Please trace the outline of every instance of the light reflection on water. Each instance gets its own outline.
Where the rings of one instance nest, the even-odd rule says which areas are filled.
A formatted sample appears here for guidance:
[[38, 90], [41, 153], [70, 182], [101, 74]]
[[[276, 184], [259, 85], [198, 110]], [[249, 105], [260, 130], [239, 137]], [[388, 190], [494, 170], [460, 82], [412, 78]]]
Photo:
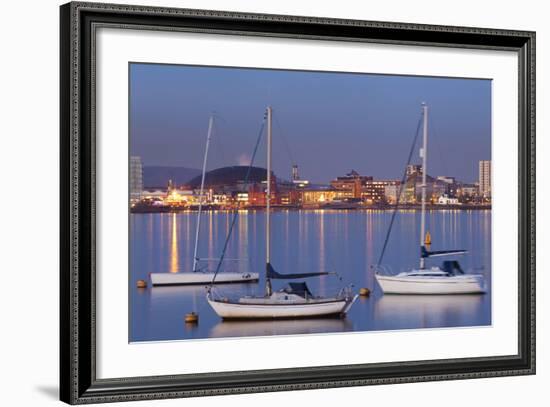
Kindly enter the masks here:
[[[131, 214], [130, 219], [130, 316], [131, 320], [130, 341], [142, 341], [223, 337], [379, 330], [489, 325], [491, 321], [491, 211], [468, 211], [444, 210], [428, 212], [427, 221], [432, 238], [432, 249], [456, 248], [469, 250], [469, 254], [460, 258], [463, 269], [485, 274], [490, 293], [483, 295], [428, 296], [382, 295], [376, 284], [371, 265], [377, 262], [391, 215], [390, 211], [326, 211], [274, 211], [272, 218], [272, 264], [280, 272], [336, 271], [346, 284], [353, 283], [355, 288], [368, 287], [372, 292], [371, 297], [358, 299], [345, 320], [331, 319], [288, 321], [222, 322], [205, 301], [205, 287], [150, 287], [142, 291], [135, 288], [137, 279], [147, 279], [150, 272], [165, 272], [192, 271], [196, 213], [158, 214]], [[226, 269], [261, 272], [260, 284], [235, 284], [219, 286], [218, 291], [228, 297], [261, 293], [263, 289], [263, 273], [265, 269], [265, 213], [261, 211], [241, 211], [227, 250], [227, 258], [241, 258], [238, 262], [227, 262]], [[401, 211], [397, 216], [383, 263], [395, 273], [418, 265], [419, 211]], [[219, 257], [232, 216], [231, 212], [211, 211], [203, 215], [199, 246], [199, 257]], [[314, 294], [330, 295], [343, 286], [333, 275], [307, 280]], [[192, 311], [199, 312], [199, 323], [195, 325], [185, 324], [183, 315]], [[281, 288], [285, 282], [274, 282], [274, 288]], [[215, 269], [216, 263], [212, 260], [207, 266]]]

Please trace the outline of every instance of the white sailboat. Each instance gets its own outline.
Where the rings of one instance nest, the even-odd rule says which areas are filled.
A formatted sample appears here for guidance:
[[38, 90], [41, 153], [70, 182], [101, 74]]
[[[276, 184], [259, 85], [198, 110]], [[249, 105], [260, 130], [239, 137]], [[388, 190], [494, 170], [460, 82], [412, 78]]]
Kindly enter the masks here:
[[166, 273], [150, 273], [151, 282], [153, 286], [168, 285], [182, 285], [205, 284], [210, 284], [216, 275], [215, 284], [234, 283], [242, 283], [257, 282], [259, 279], [259, 273], [242, 272], [234, 271], [226, 271], [219, 273], [198, 267], [201, 260], [219, 260], [217, 259], [202, 259], [198, 257], [198, 253], [200, 229], [204, 191], [205, 178], [207, 161], [209, 146], [213, 129], [214, 119], [214, 115], [210, 115], [204, 156], [203, 161], [201, 183], [195, 235], [195, 241], [193, 263], [193, 270], [190, 272]]
[[480, 274], [465, 274], [457, 260], [444, 261], [441, 267], [435, 266], [427, 268], [425, 263], [427, 258], [452, 255], [465, 254], [466, 250], [429, 251], [425, 244], [425, 220], [426, 204], [428, 141], [428, 106], [423, 103], [423, 145], [420, 151], [422, 159], [422, 191], [420, 241], [421, 249], [420, 264], [419, 268], [393, 275], [384, 275], [377, 271], [375, 277], [384, 294], [463, 294], [486, 293], [484, 276]]
[[305, 282], [289, 283], [286, 288], [273, 292], [271, 283], [271, 279], [299, 279], [332, 274], [328, 272], [281, 274], [275, 271], [270, 262], [271, 221], [271, 158], [272, 120], [272, 107], [267, 107], [267, 179], [266, 202], [266, 280], [264, 296], [246, 296], [233, 300], [222, 297], [216, 297], [210, 288], [207, 293], [207, 300], [217, 315], [224, 319], [263, 319], [306, 318], [326, 316], [337, 316], [344, 317], [358, 296], [352, 294], [351, 287], [344, 288], [337, 294], [331, 297], [314, 296], [310, 291]]

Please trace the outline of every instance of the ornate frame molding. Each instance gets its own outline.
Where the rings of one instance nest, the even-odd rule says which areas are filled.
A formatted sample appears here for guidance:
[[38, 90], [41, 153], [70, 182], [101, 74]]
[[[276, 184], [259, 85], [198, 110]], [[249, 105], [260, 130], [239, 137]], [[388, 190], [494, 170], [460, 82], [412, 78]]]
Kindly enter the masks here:
[[[535, 374], [535, 32], [521, 31], [293, 16], [256, 14], [217, 11], [74, 2], [61, 6], [60, 71], [61, 168], [60, 315], [60, 399], [71, 404], [107, 402], [338, 387], [531, 374]], [[519, 219], [519, 355], [464, 359], [300, 368], [169, 376], [105, 379], [96, 379], [95, 315], [95, 28], [106, 25], [129, 29], [170, 30], [230, 34], [399, 44], [517, 51], [520, 60], [519, 79]]]

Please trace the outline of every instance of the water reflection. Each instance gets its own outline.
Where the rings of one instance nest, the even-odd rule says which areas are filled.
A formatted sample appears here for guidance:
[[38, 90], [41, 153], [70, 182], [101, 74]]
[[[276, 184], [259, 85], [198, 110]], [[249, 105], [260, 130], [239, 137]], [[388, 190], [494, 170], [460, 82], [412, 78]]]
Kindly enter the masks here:
[[193, 285], [189, 286], [153, 286], [150, 291], [150, 299], [152, 307], [165, 303], [170, 303], [174, 300], [196, 299], [198, 297], [204, 297], [206, 293], [207, 287], [200, 285]]
[[177, 222], [176, 215], [175, 212], [172, 216], [172, 224], [171, 229], [172, 227], [171, 243], [170, 266], [170, 273], [177, 273], [179, 270], [178, 239], [177, 230]]
[[467, 325], [472, 315], [479, 315], [484, 314], [482, 310], [484, 295], [427, 295], [423, 296], [405, 295], [385, 295], [376, 300], [374, 306], [374, 319], [377, 323], [377, 329], [390, 329], [397, 324], [403, 328], [420, 328]]
[[[139, 291], [135, 286], [136, 279], [147, 279], [150, 272], [191, 271], [194, 245], [194, 232], [197, 220], [196, 213], [162, 214], [132, 214], [130, 218], [130, 341], [142, 341], [231, 336], [297, 334], [312, 332], [358, 331], [489, 325], [491, 321], [491, 211], [431, 211], [429, 219], [432, 249], [463, 248], [470, 252], [460, 258], [463, 268], [484, 274], [489, 285], [489, 293], [481, 296], [383, 296], [374, 278], [374, 271], [370, 266], [378, 260], [392, 211], [274, 211], [273, 218], [272, 259], [275, 267], [282, 272], [328, 270], [338, 272], [344, 283], [332, 276], [308, 279], [308, 285], [314, 294], [332, 294], [345, 284], [354, 284], [356, 290], [361, 287], [371, 288], [371, 297], [359, 299], [351, 309], [345, 323], [339, 320], [315, 320], [259, 322], [234, 324], [223, 324], [205, 300], [205, 286], [154, 287]], [[226, 253], [226, 258], [240, 258], [240, 262], [228, 262], [223, 266], [232, 269], [262, 272], [259, 284], [238, 284], [217, 287], [229, 298], [262, 293], [265, 264], [265, 213], [261, 211], [241, 212]], [[394, 272], [405, 271], [417, 265], [420, 215], [418, 211], [405, 210], [398, 212], [383, 263]], [[232, 212], [211, 211], [202, 218], [199, 248], [201, 257], [220, 257]], [[185, 314], [194, 311], [199, 313], [199, 324], [186, 327], [183, 319]], [[287, 281], [275, 281], [274, 288], [281, 289]], [[429, 264], [439, 264], [441, 259], [432, 259]], [[207, 266], [215, 267], [215, 261]]]
[[352, 331], [353, 327], [352, 323], [346, 319], [333, 318], [331, 319], [328, 318], [324, 319], [283, 320], [275, 321], [266, 321], [262, 320], [254, 321], [222, 321], [213, 326], [209, 333], [209, 337], [217, 338], [224, 337], [249, 336], [295, 335], [297, 334], [340, 332]]

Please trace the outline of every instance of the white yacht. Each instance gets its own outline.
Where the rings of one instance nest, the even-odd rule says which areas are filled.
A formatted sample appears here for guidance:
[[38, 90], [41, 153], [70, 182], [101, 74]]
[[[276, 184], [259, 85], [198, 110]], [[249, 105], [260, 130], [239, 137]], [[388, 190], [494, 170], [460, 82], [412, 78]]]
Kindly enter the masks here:
[[201, 184], [197, 217], [197, 224], [195, 232], [195, 240], [193, 264], [193, 270], [190, 272], [183, 272], [171, 273], [167, 272], [159, 273], [150, 273], [150, 279], [153, 286], [180, 285], [189, 285], [200, 284], [207, 285], [213, 283], [221, 284], [232, 283], [246, 283], [257, 282], [259, 279], [259, 273], [242, 272], [234, 271], [226, 271], [218, 272], [219, 270], [213, 271], [202, 268], [198, 265], [203, 260], [220, 260], [218, 259], [201, 259], [198, 255], [200, 229], [204, 192], [205, 176], [209, 146], [212, 134], [214, 121], [214, 115], [211, 115], [209, 121], [205, 150], [203, 161]]
[[222, 296], [217, 296], [213, 290], [209, 288], [206, 299], [217, 315], [224, 319], [283, 319], [306, 318], [326, 316], [345, 316], [358, 296], [352, 294], [351, 287], [346, 287], [333, 296], [327, 297], [313, 295], [305, 282], [289, 282], [287, 287], [277, 291], [273, 291], [271, 283], [272, 279], [301, 279], [326, 275], [335, 273], [324, 272], [281, 274], [275, 271], [270, 262], [271, 220], [271, 167], [272, 107], [267, 107], [267, 178], [266, 201], [266, 281], [264, 295], [254, 296], [245, 296], [232, 300]]
[[421, 246], [420, 267], [394, 275], [385, 275], [377, 271], [375, 277], [384, 294], [463, 294], [486, 293], [484, 276], [480, 274], [465, 274], [457, 260], [444, 261], [441, 267], [435, 266], [426, 268], [426, 258], [464, 254], [466, 250], [455, 250], [429, 251], [425, 239], [426, 222], [425, 218], [426, 206], [426, 186], [428, 146], [428, 106], [423, 103], [423, 145], [419, 153], [422, 158], [422, 187], [420, 242]]

